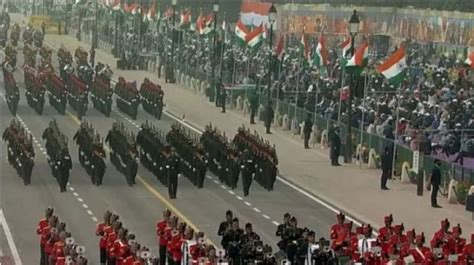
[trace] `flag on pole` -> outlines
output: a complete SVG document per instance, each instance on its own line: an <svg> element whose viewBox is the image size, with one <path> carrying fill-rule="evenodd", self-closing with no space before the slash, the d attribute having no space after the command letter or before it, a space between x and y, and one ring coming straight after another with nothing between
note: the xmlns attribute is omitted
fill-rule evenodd
<svg viewBox="0 0 474 265"><path fill-rule="evenodd" d="M135 3L131 4L125 3L124 7L124 11L128 13L131 13L137 6L137 4Z"/></svg>
<svg viewBox="0 0 474 265"><path fill-rule="evenodd" d="M168 20L172 18L173 14L174 11L172 7L169 7L165 12L164 17L161 19L166 20Z"/></svg>
<svg viewBox="0 0 474 265"><path fill-rule="evenodd" d="M472 69L474 69L474 52L471 52L465 62L465 64L466 64Z"/></svg>
<svg viewBox="0 0 474 265"><path fill-rule="evenodd" d="M303 33L300 40L300 53L301 55L304 59L304 64L309 64L309 49L306 37L305 37L304 33Z"/></svg>
<svg viewBox="0 0 474 265"><path fill-rule="evenodd" d="M192 19L190 10L189 9L185 9L181 14L180 25L182 27L186 27L186 28L190 26L191 22Z"/></svg>
<svg viewBox="0 0 474 265"><path fill-rule="evenodd" d="M236 24L235 29L235 42L241 46L245 46L246 44L246 38L249 33L250 33L248 28L242 23L240 19L239 19Z"/></svg>
<svg viewBox="0 0 474 265"><path fill-rule="evenodd" d="M206 35L213 31L213 27L212 29L213 16L211 15L207 16L203 16L202 13L198 18L196 22L196 31L201 35Z"/></svg>
<svg viewBox="0 0 474 265"><path fill-rule="evenodd" d="M151 22L155 21L156 15L156 10L155 3L153 3L153 4L148 11L146 15L146 19Z"/></svg>
<svg viewBox="0 0 474 265"><path fill-rule="evenodd" d="M347 61L346 67L358 67L362 68L366 66L367 66L368 60L368 43L366 40L356 51L350 60Z"/></svg>
<svg viewBox="0 0 474 265"><path fill-rule="evenodd" d="M276 46L275 49L275 55L279 62L280 60L280 63L283 59L284 49L284 36L285 35L281 34L278 41Z"/></svg>
<svg viewBox="0 0 474 265"><path fill-rule="evenodd" d="M351 45L351 38L347 36L346 35L345 39L341 45L342 53L342 57L345 58L349 54Z"/></svg>
<svg viewBox="0 0 474 265"><path fill-rule="evenodd" d="M263 24L258 27L257 27L249 33L246 37L246 42L249 47L254 50L258 49L262 44L263 42L263 34L264 30L263 28Z"/></svg>
<svg viewBox="0 0 474 265"><path fill-rule="evenodd" d="M110 6L111 7L113 11L117 11L121 10L121 4L120 0L116 0L112 2Z"/></svg>
<svg viewBox="0 0 474 265"><path fill-rule="evenodd" d="M406 76L406 70L407 68L405 54L405 49L403 44L399 49L392 54L386 61L377 68L378 72L382 73L388 80L392 85L397 86L401 84L404 80Z"/></svg>
<svg viewBox="0 0 474 265"><path fill-rule="evenodd" d="M319 39L317 47L313 57L313 65L317 67L318 68L320 68L327 65L328 63L328 51L327 51L325 39L323 34L322 33Z"/></svg>

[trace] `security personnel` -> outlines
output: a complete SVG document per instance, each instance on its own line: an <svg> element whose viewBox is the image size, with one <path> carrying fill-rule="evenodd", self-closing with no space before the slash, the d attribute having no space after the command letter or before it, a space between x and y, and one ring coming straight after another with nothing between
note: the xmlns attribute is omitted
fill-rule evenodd
<svg viewBox="0 0 474 265"><path fill-rule="evenodd" d="M236 265L240 265L241 264L241 260L240 249L242 236L244 232L239 226L239 219L235 217L232 221L232 227L224 234L223 241L222 245L226 245L227 247L226 252L228 256L232 261L232 264Z"/></svg>
<svg viewBox="0 0 474 265"><path fill-rule="evenodd" d="M266 133L269 134L271 134L270 128L274 118L274 111L272 106L272 102L270 101L269 101L266 107L265 111L265 115L264 124L266 129Z"/></svg>
<svg viewBox="0 0 474 265"><path fill-rule="evenodd" d="M175 153L175 149L168 146L165 149L165 168L167 176L168 190L168 192L170 199L176 199L178 184L178 178L180 162Z"/></svg>
<svg viewBox="0 0 474 265"><path fill-rule="evenodd" d="M331 147L330 151L331 165L334 166L340 166L338 159L340 154L341 140L339 135L340 131L340 130L337 126L332 133L330 135L330 143Z"/></svg>
<svg viewBox="0 0 474 265"><path fill-rule="evenodd" d="M257 112L258 108L258 97L255 90L252 90L252 93L251 91L249 96L250 112L250 124L255 124L255 116Z"/></svg>
<svg viewBox="0 0 474 265"><path fill-rule="evenodd" d="M228 182L228 186L233 189L237 188L238 179L240 174L240 168L238 158L235 152L231 151L229 154L228 163L228 170L229 168L228 174L228 178L229 178Z"/></svg>
<svg viewBox="0 0 474 265"><path fill-rule="evenodd" d="M226 103L227 93L225 87L222 83L222 80L219 80L219 87L220 91L219 96L220 104L222 108L222 111L220 112L225 113L226 111Z"/></svg>
<svg viewBox="0 0 474 265"><path fill-rule="evenodd" d="M247 150L245 150L242 155L240 160L240 164L242 175L242 181L244 196L248 196L250 187L252 183L252 178L255 174L255 163L251 156L250 152Z"/></svg>
<svg viewBox="0 0 474 265"><path fill-rule="evenodd" d="M291 216L289 213L285 213L283 217L283 223L278 225L277 228L276 234L274 234L278 237L280 237L280 241L277 244L278 248L279 246L280 251L285 251L287 246L288 241L284 234L286 230L289 226L289 224Z"/></svg>
<svg viewBox="0 0 474 265"><path fill-rule="evenodd" d="M229 232L232 228L233 218L233 213L231 210L227 210L226 213L225 218L226 220L220 223L217 234L222 237L221 242L222 247L225 249L227 249L228 245L226 244L229 242L225 242L224 239L225 234Z"/></svg>
<svg viewBox="0 0 474 265"><path fill-rule="evenodd" d="M306 119L304 123L303 131L304 137L304 147L305 149L309 149L309 140L311 135L312 129L313 124L310 115L307 115Z"/></svg>
<svg viewBox="0 0 474 265"><path fill-rule="evenodd" d="M442 207L438 205L437 201L437 197L439 189L439 187L441 184L441 169L440 171L441 161L437 158L434 162L434 166L432 170L430 179L431 191L431 206L434 208L440 208Z"/></svg>

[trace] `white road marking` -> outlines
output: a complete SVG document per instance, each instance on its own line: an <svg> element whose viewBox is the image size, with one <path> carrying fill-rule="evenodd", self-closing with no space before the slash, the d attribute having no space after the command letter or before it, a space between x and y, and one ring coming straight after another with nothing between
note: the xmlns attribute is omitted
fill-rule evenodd
<svg viewBox="0 0 474 265"><path fill-rule="evenodd" d="M77 200L82 203L83 201L83 199L79 197L78 196Z"/></svg>
<svg viewBox="0 0 474 265"><path fill-rule="evenodd" d="M262 212L257 208L254 207L253 210L258 213Z"/></svg>
<svg viewBox="0 0 474 265"><path fill-rule="evenodd" d="M46 157L47 153L44 151L43 152L43 153Z"/></svg>
<svg viewBox="0 0 474 265"><path fill-rule="evenodd" d="M81 205L86 209L88 208L88 205L86 204Z"/></svg>
<svg viewBox="0 0 474 265"><path fill-rule="evenodd" d="M44 149L43 147L39 147L39 148L42 152Z"/></svg>
<svg viewBox="0 0 474 265"><path fill-rule="evenodd" d="M239 200L243 200L243 198L239 196L237 196L235 197Z"/></svg>
<svg viewBox="0 0 474 265"><path fill-rule="evenodd" d="M221 185L219 186L223 189L227 189L227 187L223 185Z"/></svg>
<svg viewBox="0 0 474 265"><path fill-rule="evenodd" d="M93 215L92 211L88 210L87 209L87 213L90 215Z"/></svg>
<svg viewBox="0 0 474 265"><path fill-rule="evenodd" d="M34 137L33 139L34 143L37 144L38 144L38 142Z"/></svg>
<svg viewBox="0 0 474 265"><path fill-rule="evenodd" d="M214 183L218 184L219 182L217 180L213 180L214 182Z"/></svg>
<svg viewBox="0 0 474 265"><path fill-rule="evenodd" d="M95 223L96 222L99 220L95 217L92 217L92 219Z"/></svg>
<svg viewBox="0 0 474 265"><path fill-rule="evenodd" d="M73 191L74 191L74 188L73 187L69 187L70 190ZM68 182L68 186L71 186L69 184Z"/></svg>
<svg viewBox="0 0 474 265"><path fill-rule="evenodd" d="M246 201L244 202L247 206L251 206L251 203Z"/></svg>
<svg viewBox="0 0 474 265"><path fill-rule="evenodd" d="M79 196L77 192L73 192L73 195L77 197Z"/></svg>
<svg viewBox="0 0 474 265"><path fill-rule="evenodd" d="M262 215L265 219L269 219L271 218L267 215L263 214Z"/></svg>
<svg viewBox="0 0 474 265"><path fill-rule="evenodd" d="M209 179L211 179L213 178L209 175L205 176Z"/></svg>
<svg viewBox="0 0 474 265"><path fill-rule="evenodd" d="M279 225L279 223L275 221L272 221L273 224L277 226Z"/></svg>
<svg viewBox="0 0 474 265"><path fill-rule="evenodd" d="M16 245L15 245L11 231L6 221L5 215L4 214L3 209L0 209L0 222L2 226L12 255L14 260L15 265L22 265L22 262L19 255Z"/></svg>
<svg viewBox="0 0 474 265"><path fill-rule="evenodd" d="M228 190L229 193L233 195L235 195L235 192L231 190Z"/></svg>

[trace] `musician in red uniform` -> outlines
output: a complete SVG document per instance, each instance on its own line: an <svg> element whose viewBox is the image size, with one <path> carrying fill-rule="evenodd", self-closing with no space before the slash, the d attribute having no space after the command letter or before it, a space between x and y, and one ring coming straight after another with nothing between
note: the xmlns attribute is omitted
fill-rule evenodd
<svg viewBox="0 0 474 265"><path fill-rule="evenodd" d="M133 234L129 234L127 229L122 228L119 232L119 236L117 240L115 241L114 246L114 250L116 261L116 265L123 265L123 263L126 257L128 257L131 253L129 243L129 241L134 241L135 237Z"/></svg>
<svg viewBox="0 0 474 265"><path fill-rule="evenodd" d="M122 223L119 221L118 221L114 224L113 231L107 235L107 250L108 258L107 256L108 262L108 264L115 264L116 262L114 247L114 244L118 238L119 232L122 228Z"/></svg>
<svg viewBox="0 0 474 265"><path fill-rule="evenodd" d="M398 247L403 244L408 243L408 241L407 236L403 233L404 231L404 227L403 222L402 224L394 226L393 233L392 237L390 237L390 243L391 245L395 245Z"/></svg>
<svg viewBox="0 0 474 265"><path fill-rule="evenodd" d="M431 246L432 248L436 248L443 247L444 243L446 243L451 234L449 231L450 224L447 218L446 220L441 221L441 227L434 235L431 241Z"/></svg>
<svg viewBox="0 0 474 265"><path fill-rule="evenodd" d="M100 223L97 224L96 232L96 236L100 237L99 243L100 257L100 263L101 265L105 265L106 263L106 244L107 244L105 236L105 228L110 227L110 223L111 217L112 216L111 212L107 211L104 215L104 222Z"/></svg>
<svg viewBox="0 0 474 265"><path fill-rule="evenodd" d="M50 261L49 264L55 264L57 259L60 257L64 257L65 255L64 248L65 250L66 244L66 238L68 237L68 233L64 231L63 231L58 234L59 239L54 244L50 257Z"/></svg>
<svg viewBox="0 0 474 265"><path fill-rule="evenodd" d="M415 247L410 249L408 254L412 256L415 264L432 264L434 259L433 260L433 255L430 248L424 246L425 242L425 237L423 233L421 234L416 236L415 238L415 242L416 246Z"/></svg>
<svg viewBox="0 0 474 265"><path fill-rule="evenodd" d="M333 240L337 239L339 233L343 231L344 229L345 216L341 211L337 216L337 223L333 225L332 224L330 235L331 240Z"/></svg>
<svg viewBox="0 0 474 265"><path fill-rule="evenodd" d="M56 228L58 221L58 220L57 216L53 216L48 219L48 226L47 226L43 228L41 237L43 242L44 242L44 246L45 264L49 264L49 257L52 251L52 247L54 246L55 239L53 234L57 233L57 228Z"/></svg>
<svg viewBox="0 0 474 265"><path fill-rule="evenodd" d="M192 256L192 252L196 250L195 249L197 245L197 243L194 239L194 231L191 227L187 226L185 229L185 231L181 241L180 249L181 255L180 263L186 265L197 263L197 258L195 261L193 257Z"/></svg>
<svg viewBox="0 0 474 265"><path fill-rule="evenodd" d="M156 227L157 234L159 243L159 251L160 265L165 265L166 263L166 252L167 240L165 236L165 232L167 228L170 228L170 224L169 224L171 216L171 210L167 209L163 211L163 219L157 222Z"/></svg>
<svg viewBox="0 0 474 265"><path fill-rule="evenodd" d="M196 244L192 245L190 248L190 252L192 259L193 265L198 264L199 264L199 260L206 257L206 246L203 232L198 232L196 233L195 234L195 240Z"/></svg>
<svg viewBox="0 0 474 265"><path fill-rule="evenodd" d="M466 239L465 239L461 237L462 231L459 223L458 225L452 228L452 234L447 243L446 246L448 249L448 255L451 254L462 254L462 252L466 243Z"/></svg>
<svg viewBox="0 0 474 265"><path fill-rule="evenodd" d="M468 264L473 264L474 262L474 234L471 234L471 241L470 243L465 245L462 254L462 260L466 262Z"/></svg>
<svg viewBox="0 0 474 265"><path fill-rule="evenodd" d="M186 228L186 223L182 222L180 222L177 228L178 229L173 230L171 234L171 239L168 244L167 251L168 249L168 264L171 265L176 265L180 264L182 256L181 247L182 243L184 239L184 232Z"/></svg>
<svg viewBox="0 0 474 265"><path fill-rule="evenodd" d="M384 227L380 228L379 230L379 234L378 238L381 242L385 242L386 241L392 236L393 230L392 224L393 222L393 217L391 213L389 216L385 216L384 219Z"/></svg>
<svg viewBox="0 0 474 265"><path fill-rule="evenodd" d="M45 265L46 263L46 257L44 251L44 247L46 243L47 240L44 240L42 236L44 228L48 227L49 223L49 219L53 216L54 210L53 208L49 207L48 209L47 207L45 214L45 218L41 219L38 224L37 227L36 231L39 236L40 234L40 265Z"/></svg>

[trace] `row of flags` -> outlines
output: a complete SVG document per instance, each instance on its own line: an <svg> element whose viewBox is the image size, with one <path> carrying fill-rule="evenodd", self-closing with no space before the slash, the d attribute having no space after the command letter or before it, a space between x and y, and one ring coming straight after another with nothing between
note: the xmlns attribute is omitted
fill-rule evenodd
<svg viewBox="0 0 474 265"><path fill-rule="evenodd" d="M385 76L392 85L397 86L401 84L405 79L407 70L405 50L403 44L384 62L378 66L376 70ZM267 37L267 30L263 22L260 26L250 29L239 19L235 25L234 36L234 40L240 47L247 47L254 51L259 49ZM309 46L305 34L302 34L300 41L299 48L300 54L303 60L303 66L312 66L320 69L324 67L328 64L328 51L326 45L326 39L322 33L315 48L312 52ZM348 57L351 47L351 38L346 37L341 45L343 65L347 71L356 70L360 72L368 65L369 45L368 41L364 41L355 51L353 55L349 59ZM199 35L207 35L214 31L214 16L200 14L193 25L191 12L188 8L181 12L180 21L180 28L195 30ZM120 0L107 0L104 4L115 11L122 10L133 15L141 14L144 21L154 21L160 18L160 14L156 12L156 8L154 3L148 10L141 10L139 4L125 4L122 9ZM283 35L280 35L274 48L273 54L280 62L283 60L285 40ZM228 43L229 39L227 35L227 26L224 19L220 27L221 39ZM465 62L469 66L474 70L474 51L468 57ZM166 20L171 19L173 12L173 8L169 7L161 19Z"/></svg>

